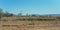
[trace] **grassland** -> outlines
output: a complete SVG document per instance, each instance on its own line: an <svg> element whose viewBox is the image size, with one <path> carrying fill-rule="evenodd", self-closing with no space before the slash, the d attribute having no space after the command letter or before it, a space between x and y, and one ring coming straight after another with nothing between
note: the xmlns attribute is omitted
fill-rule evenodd
<svg viewBox="0 0 60 30"><path fill-rule="evenodd" d="M55 17L2 17L1 20L15 20L26 21L52 21L59 20Z"/></svg>

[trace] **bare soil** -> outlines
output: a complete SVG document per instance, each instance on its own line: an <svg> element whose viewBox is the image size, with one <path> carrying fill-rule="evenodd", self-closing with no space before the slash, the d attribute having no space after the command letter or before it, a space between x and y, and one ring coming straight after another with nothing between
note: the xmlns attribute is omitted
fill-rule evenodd
<svg viewBox="0 0 60 30"><path fill-rule="evenodd" d="M60 30L60 21L25 21L13 20L9 20L5 21L1 20L0 23L0 30Z"/></svg>

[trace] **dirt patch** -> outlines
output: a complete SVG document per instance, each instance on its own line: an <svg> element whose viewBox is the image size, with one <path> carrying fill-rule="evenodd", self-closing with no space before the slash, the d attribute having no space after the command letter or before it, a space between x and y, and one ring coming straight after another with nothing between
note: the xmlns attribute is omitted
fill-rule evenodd
<svg viewBox="0 0 60 30"><path fill-rule="evenodd" d="M42 22L36 21L33 22L29 21L20 21L16 20L18 21L14 20L16 21L8 20L10 21L0 21L0 30L60 30L60 22L58 21L46 21L48 22L44 21Z"/></svg>

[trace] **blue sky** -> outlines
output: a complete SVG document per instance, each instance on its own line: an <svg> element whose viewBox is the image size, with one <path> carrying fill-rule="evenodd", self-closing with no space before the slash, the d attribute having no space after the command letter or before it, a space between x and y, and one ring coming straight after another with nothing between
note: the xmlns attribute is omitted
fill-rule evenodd
<svg viewBox="0 0 60 30"><path fill-rule="evenodd" d="M7 11L11 13L18 14L20 12L22 12L24 14L28 13L31 14L60 14L60 0L0 0L0 8L4 9L3 10L3 11Z"/></svg>

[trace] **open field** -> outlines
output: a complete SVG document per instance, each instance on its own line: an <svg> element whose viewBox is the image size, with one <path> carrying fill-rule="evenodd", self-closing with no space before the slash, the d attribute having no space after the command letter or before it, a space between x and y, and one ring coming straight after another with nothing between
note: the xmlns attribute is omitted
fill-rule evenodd
<svg viewBox="0 0 60 30"><path fill-rule="evenodd" d="M60 30L60 21L25 21L13 20L9 20L5 21L1 20L0 23L0 30Z"/></svg>
<svg viewBox="0 0 60 30"><path fill-rule="evenodd" d="M60 0L0 0L0 30L60 30Z"/></svg>

